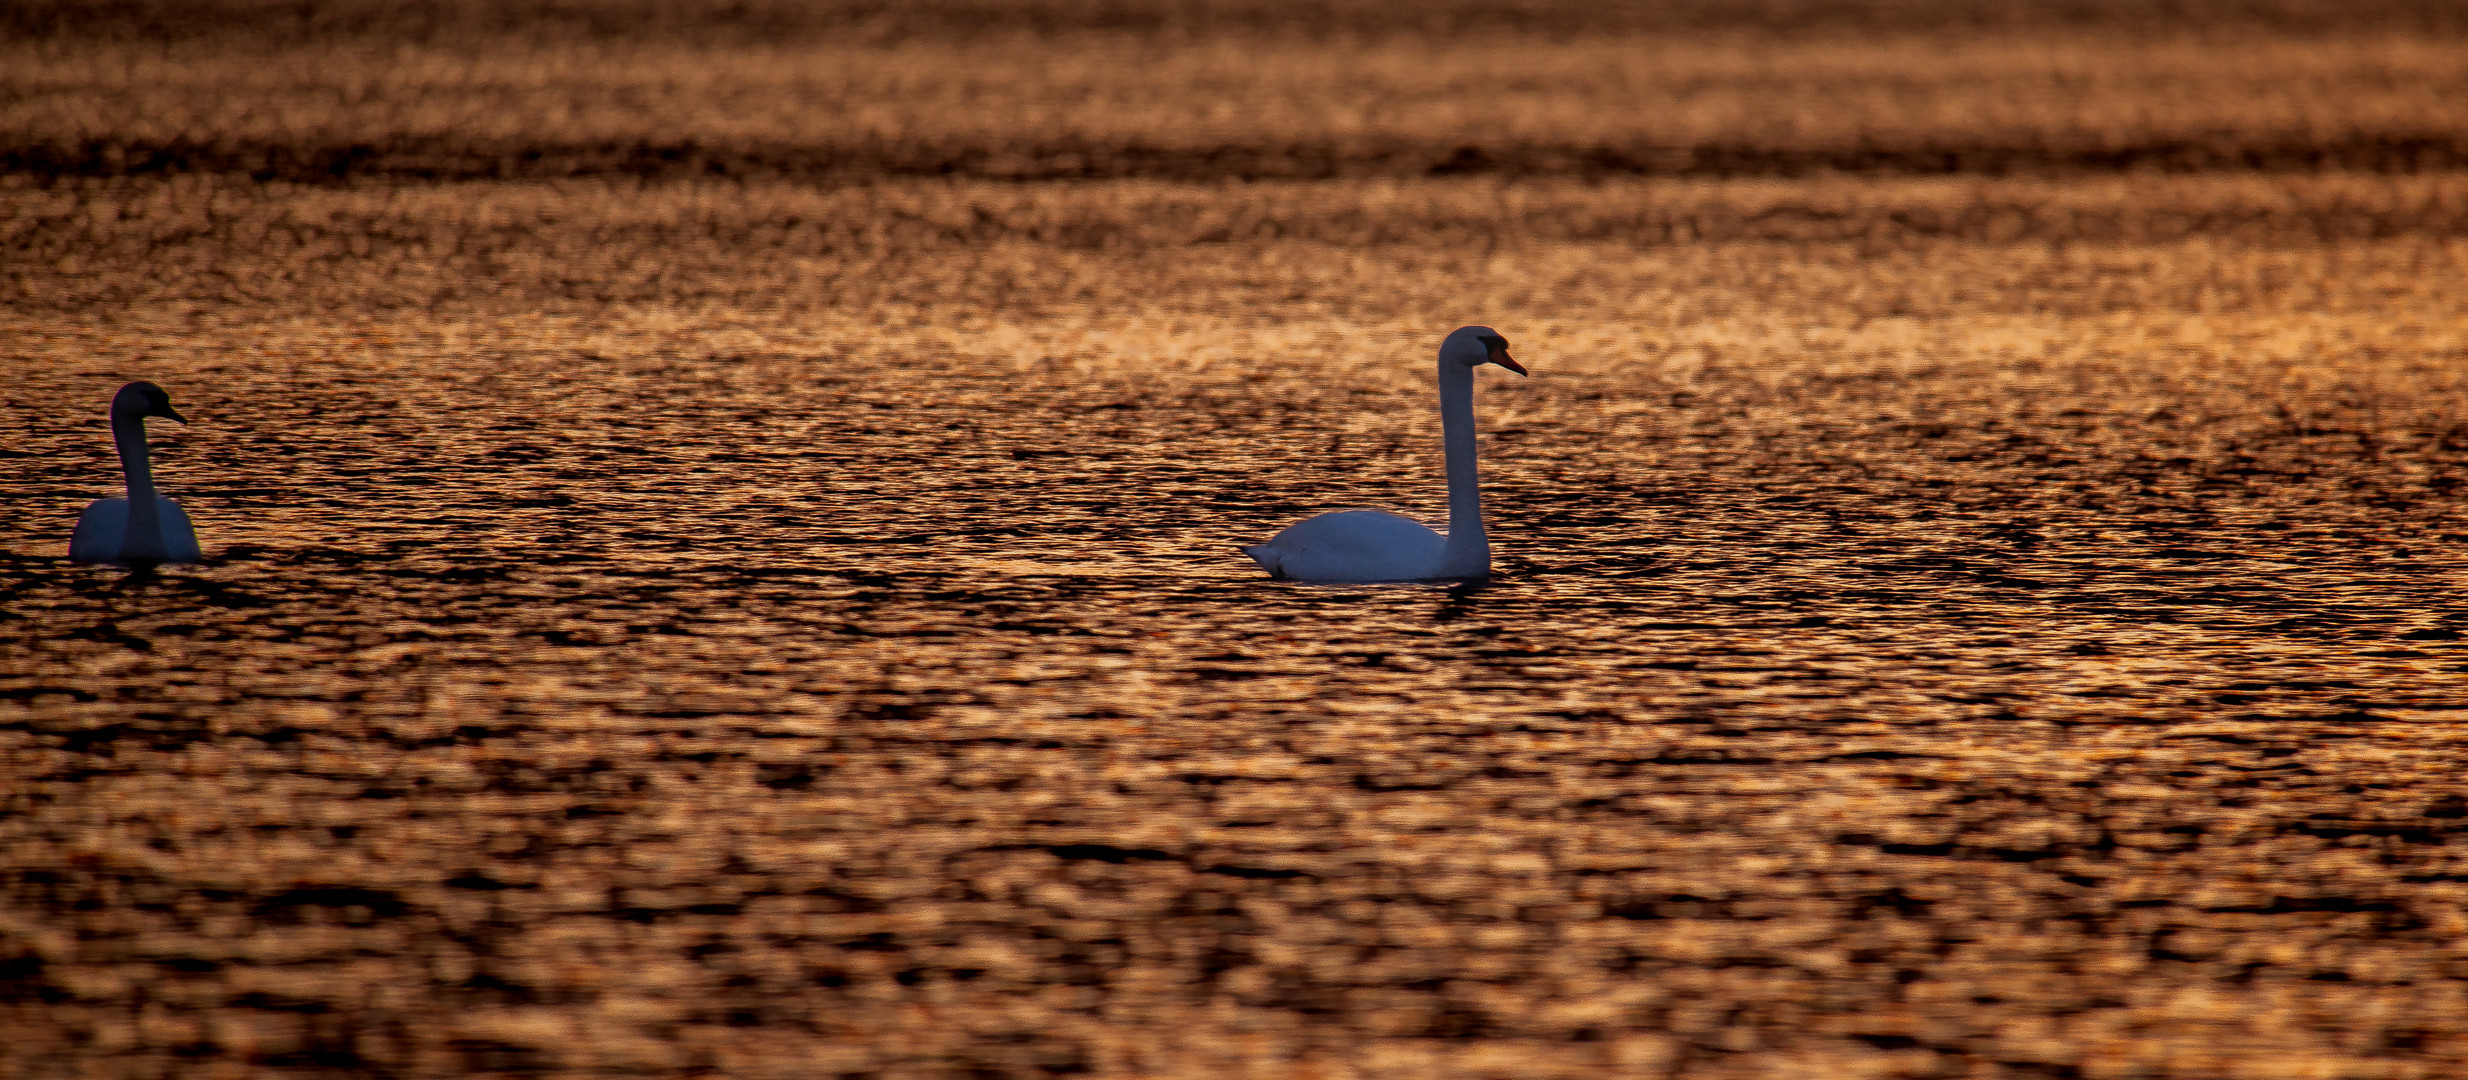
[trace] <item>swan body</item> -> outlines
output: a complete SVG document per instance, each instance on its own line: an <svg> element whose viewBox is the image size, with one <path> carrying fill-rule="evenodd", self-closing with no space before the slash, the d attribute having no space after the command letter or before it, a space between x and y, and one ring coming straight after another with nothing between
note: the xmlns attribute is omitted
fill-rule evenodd
<svg viewBox="0 0 2468 1080"><path fill-rule="evenodd" d="M131 502L124 498L98 500L90 504L81 515L71 540L69 558L81 562L194 562L202 557L191 521L175 501L158 495L155 499L158 539L163 554L159 559L134 556L127 540Z"/></svg>
<svg viewBox="0 0 2468 1080"><path fill-rule="evenodd" d="M1453 575L1447 572L1447 537L1420 522L1381 510L1348 510L1320 514L1288 527L1267 543L1242 549L1274 577L1310 581L1365 581L1433 579L1453 576L1478 576L1488 568L1470 575Z"/></svg>
<svg viewBox="0 0 2468 1080"><path fill-rule="evenodd" d="M72 561L135 563L192 562L202 557L191 521L175 501L160 495L154 486L143 420L152 415L187 423L172 406L165 391L149 381L126 384L114 397L110 412L113 433L128 489L127 498L103 499L90 504L82 514L70 541L69 556Z"/></svg>
<svg viewBox="0 0 2468 1080"><path fill-rule="evenodd" d="M1376 582L1488 577L1490 570L1490 551L1481 516L1473 409L1473 371L1483 364L1497 364L1524 376L1527 370L1510 356L1505 338L1486 326L1466 326L1450 333L1441 344L1438 363L1438 390L1449 493L1448 531L1444 534L1411 519L1379 510L1349 510L1320 514L1290 526L1265 543L1241 549L1274 578L1319 582Z"/></svg>

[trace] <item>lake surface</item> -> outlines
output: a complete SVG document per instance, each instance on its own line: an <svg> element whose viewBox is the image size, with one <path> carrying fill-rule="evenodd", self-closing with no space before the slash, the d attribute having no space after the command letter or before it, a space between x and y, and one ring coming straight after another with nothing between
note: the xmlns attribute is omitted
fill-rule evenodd
<svg viewBox="0 0 2468 1080"><path fill-rule="evenodd" d="M1155 26L911 28L869 44L664 44L600 26L532 77L497 50L352 24L279 45L69 35L16 78L0 233L0 1013L12 1075L558 1075L2443 1076L2467 1063L2468 810L2468 180L2455 105L2374 72L2463 72L2461 39L2418 27L2248 27L2259 58L2015 35L1770 40L1716 25L1695 51L1634 26L1580 48L1553 22L1498 28L1498 55L1535 61L1514 95L1416 74L1455 47L1417 23L1373 43L1294 45L1225 8L1195 45ZM1488 583L1340 587L1271 582L1236 551L1313 512L1361 505L1443 516L1432 350L1464 322L1499 327L1534 377L1482 372L1477 403L1497 576ZM153 425L157 478L196 520L208 561L139 574L62 559L79 507L119 491L103 407L129 378L158 381L193 423ZM1951 146L2002 166L1923 170L1905 155ZM1721 144L1722 119L1817 109ZM2240 64L2317 63L2289 90ZM932 59L970 76L924 89L901 79ZM1932 47L1953 50L1934 76L1886 77ZM1281 75L1242 77L1246 41ZM2118 144L2192 156L2108 161ZM693 129L700 165L662 156Z"/></svg>

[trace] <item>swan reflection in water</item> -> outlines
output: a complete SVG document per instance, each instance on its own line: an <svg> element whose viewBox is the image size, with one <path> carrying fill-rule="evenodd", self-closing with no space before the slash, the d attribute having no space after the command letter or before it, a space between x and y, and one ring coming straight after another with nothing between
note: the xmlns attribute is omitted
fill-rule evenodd
<svg viewBox="0 0 2468 1080"><path fill-rule="evenodd" d="M1241 549L1275 578L1319 582L1365 582L1484 578L1490 574L1490 551L1481 515L1473 408L1474 368L1493 363L1524 376L1528 371L1509 355L1507 339L1487 326L1465 326L1448 334L1438 353L1438 389L1449 495L1448 531L1445 535L1409 518L1380 510L1352 510L1323 513L1288 527L1266 543Z"/></svg>
<svg viewBox="0 0 2468 1080"><path fill-rule="evenodd" d="M125 477L128 497L99 500L89 505L81 515L70 542L69 557L73 561L145 564L196 561L202 556L192 523L176 502L160 495L154 485L144 420L153 415L186 424L161 386L140 380L121 387L109 407L113 436Z"/></svg>

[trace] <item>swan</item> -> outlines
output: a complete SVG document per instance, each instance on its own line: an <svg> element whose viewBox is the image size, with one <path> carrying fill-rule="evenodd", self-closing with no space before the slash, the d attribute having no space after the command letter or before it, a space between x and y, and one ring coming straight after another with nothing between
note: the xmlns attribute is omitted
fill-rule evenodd
<svg viewBox="0 0 2468 1080"><path fill-rule="evenodd" d="M1506 338L1487 326L1464 326L1445 336L1438 353L1438 392L1449 495L1449 529L1445 536L1412 519L1378 510L1348 510L1321 514L1291 525L1266 543L1241 548L1274 578L1326 582L1369 582L1488 577L1490 570L1490 551L1481 516L1473 406L1474 368L1493 363L1523 376L1529 371L1510 356Z"/></svg>
<svg viewBox="0 0 2468 1080"><path fill-rule="evenodd" d="M190 519L173 500L158 495L153 482L144 419L153 415L184 423L188 422L172 407L166 391L151 382L139 381L124 385L113 397L110 412L113 435L125 476L128 498L96 500L81 515L70 542L69 557L72 561L138 563L193 562L202 556Z"/></svg>

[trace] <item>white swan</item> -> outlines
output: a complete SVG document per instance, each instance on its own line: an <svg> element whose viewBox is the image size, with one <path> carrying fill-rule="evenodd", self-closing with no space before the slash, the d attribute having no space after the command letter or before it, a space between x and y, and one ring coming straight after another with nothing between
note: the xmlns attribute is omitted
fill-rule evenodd
<svg viewBox="0 0 2468 1080"><path fill-rule="evenodd" d="M140 563L193 562L202 556L190 519L173 500L159 495L153 483L144 420L153 415L187 423L171 404L165 390L148 381L128 383L117 392L109 409L113 434L126 479L128 498L99 500L89 505L80 517L70 543L69 558L74 561Z"/></svg>
<svg viewBox="0 0 2468 1080"><path fill-rule="evenodd" d="M1449 494L1449 530L1445 536L1416 521L1384 511L1352 510L1321 514L1292 525L1264 544L1241 548L1274 578L1329 582L1366 582L1488 577L1491 555L1481 516L1473 409L1474 368L1490 362L1526 376L1527 370L1510 356L1506 338L1486 326L1465 326L1450 333L1441 344L1438 357L1438 391Z"/></svg>

